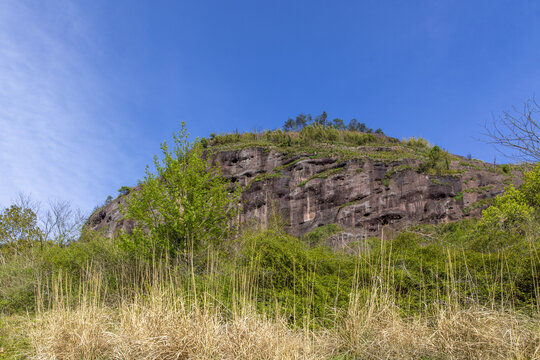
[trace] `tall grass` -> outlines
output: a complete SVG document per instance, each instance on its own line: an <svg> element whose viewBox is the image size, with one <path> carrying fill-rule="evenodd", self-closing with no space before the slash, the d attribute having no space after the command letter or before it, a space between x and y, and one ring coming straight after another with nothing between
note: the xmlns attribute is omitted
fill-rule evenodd
<svg viewBox="0 0 540 360"><path fill-rule="evenodd" d="M370 133L364 133L356 131L344 130L340 130L330 127L325 127L321 125L311 125L304 127L300 132L284 132L280 129L272 131L269 130L261 133L254 133L250 132L240 133L222 134L215 136L205 143L216 146L220 146L241 143L256 145L275 145L281 147L299 146L304 147L311 147L315 144L338 144L348 146L360 146L368 144L395 144L400 142L397 140L383 136L376 136Z"/></svg>
<svg viewBox="0 0 540 360"><path fill-rule="evenodd" d="M76 279L64 272L57 272L40 286L36 319L30 322L31 357L42 359L377 359L385 358L422 359L531 359L540 357L540 324L538 311L522 313L501 292L508 267L504 256L499 259L497 267L484 270L492 273L492 297L486 301L474 296L479 284L474 276L461 276L472 272L463 261L458 261L459 253L447 251L443 274L435 279L439 286L433 288L434 294L426 294L430 284L426 279L420 280L414 311L403 300L403 280L395 270L401 260L399 242L378 242L376 250L358 252L353 258L352 278L340 272L335 284L337 290L325 298L324 309L319 309L321 293L318 276L324 276L326 264L320 258L318 262L302 261L302 245L283 235L277 244L272 242L275 232L248 233L223 256L222 249L206 251L204 267L188 267L169 259L158 259L150 263L144 261L114 271L115 286L111 287L110 274L89 262ZM340 289L345 289L347 301L344 305L339 301ZM266 253L274 255L276 263L268 267ZM285 284L291 291L286 293L278 284Z"/></svg>

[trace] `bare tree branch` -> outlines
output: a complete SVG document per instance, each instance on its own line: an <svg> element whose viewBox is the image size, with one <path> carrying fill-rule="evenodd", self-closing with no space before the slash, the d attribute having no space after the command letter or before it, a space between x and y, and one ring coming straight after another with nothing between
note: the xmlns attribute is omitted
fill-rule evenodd
<svg viewBox="0 0 540 360"><path fill-rule="evenodd" d="M42 221L43 232L48 240L54 241L60 244L66 244L77 239L80 235L81 230L85 220L85 217L79 209L73 209L70 203L65 201L49 201L49 208L43 216Z"/></svg>
<svg viewBox="0 0 540 360"><path fill-rule="evenodd" d="M514 106L511 112L506 111L500 118L493 120L491 124L486 124L484 127L485 131L484 136L488 138L487 143L494 144L497 146L504 147L516 153L511 155L501 151L506 157L528 162L535 162L540 161L540 128L539 124L535 119L540 113L540 106L534 98L525 102L521 111Z"/></svg>
<svg viewBox="0 0 540 360"><path fill-rule="evenodd" d="M79 238L86 218L79 209L74 209L70 202L56 200L52 201L48 201L48 206L44 207L39 201L34 200L30 194L20 192L12 203L22 209L30 209L36 214L41 232L45 241L52 241L61 244L66 244Z"/></svg>
<svg viewBox="0 0 540 360"><path fill-rule="evenodd" d="M40 215L42 209L41 204L40 202L34 199L30 193L18 192L17 197L13 200L13 204L21 208L22 209L29 209L32 211L38 216Z"/></svg>

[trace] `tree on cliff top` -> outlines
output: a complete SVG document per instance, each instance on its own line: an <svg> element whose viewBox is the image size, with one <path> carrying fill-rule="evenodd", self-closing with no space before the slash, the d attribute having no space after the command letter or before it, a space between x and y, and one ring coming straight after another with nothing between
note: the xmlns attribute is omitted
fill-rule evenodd
<svg viewBox="0 0 540 360"><path fill-rule="evenodd" d="M147 166L145 179L140 182L141 190L131 194L122 210L127 219L133 219L136 225L132 232L121 235L126 247L146 257L169 254L173 256L187 253L209 243L218 241L226 236L229 231L231 222L236 214L240 188L231 193L229 181L221 175L220 168L210 166L203 156L203 149L198 139L192 144L187 141L188 136L184 122L182 128L178 134L174 134L174 147L170 152L166 141L161 146L163 158L154 157L156 173L152 173Z"/></svg>

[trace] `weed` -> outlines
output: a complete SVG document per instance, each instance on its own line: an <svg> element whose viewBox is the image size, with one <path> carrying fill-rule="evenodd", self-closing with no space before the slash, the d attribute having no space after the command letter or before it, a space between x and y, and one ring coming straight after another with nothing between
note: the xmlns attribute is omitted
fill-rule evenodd
<svg viewBox="0 0 540 360"><path fill-rule="evenodd" d="M313 175L307 179L303 181L298 184L298 187L302 187L306 185L311 180L319 178L324 179L328 178L328 177L339 173L343 170L344 170L345 166L341 166L334 168L325 170L319 173Z"/></svg>

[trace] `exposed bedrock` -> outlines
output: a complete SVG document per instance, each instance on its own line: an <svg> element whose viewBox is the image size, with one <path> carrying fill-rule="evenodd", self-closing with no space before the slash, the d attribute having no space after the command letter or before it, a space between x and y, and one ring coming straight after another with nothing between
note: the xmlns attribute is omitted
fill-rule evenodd
<svg viewBox="0 0 540 360"><path fill-rule="evenodd" d="M485 200L503 192L506 175L495 169L494 165L484 164L476 169L466 168L459 174L448 176L429 175L415 171L420 161L416 159L407 159L392 161L384 161L367 158L344 160L333 158L310 158L310 154L300 155L288 155L262 148L246 148L239 150L223 151L211 156L211 163L220 165L224 175L236 183L246 188L242 195L243 211L241 216L243 220L255 219L264 224L274 214L278 213L286 224L287 231L293 235L302 235L322 225L337 223L356 239L371 236L379 236L384 229L395 230L419 223L435 224L453 221L472 216L479 216ZM121 229L129 230L130 224L123 220L118 208L119 198L92 215L87 226L95 230L104 230L109 236Z"/></svg>

